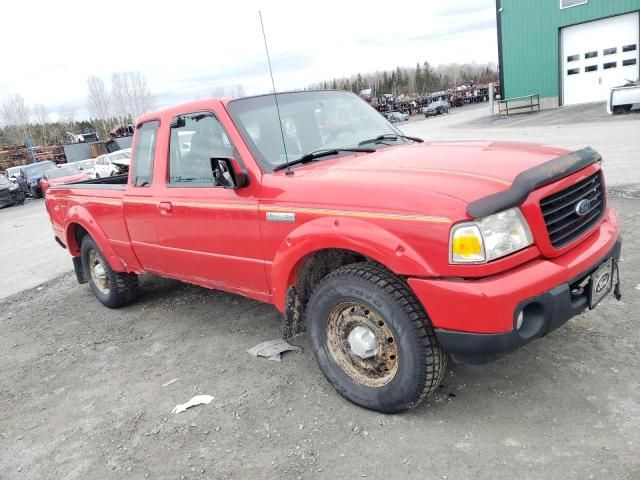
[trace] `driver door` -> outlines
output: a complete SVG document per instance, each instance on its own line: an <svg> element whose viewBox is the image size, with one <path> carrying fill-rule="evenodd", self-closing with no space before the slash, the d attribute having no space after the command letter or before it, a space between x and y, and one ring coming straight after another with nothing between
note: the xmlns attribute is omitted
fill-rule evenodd
<svg viewBox="0 0 640 480"><path fill-rule="evenodd" d="M169 139L169 153L165 183L157 190L155 199L158 210L154 217L159 245L165 252L163 270L171 275L193 283L246 294L258 298L268 294L261 242L257 194L259 190L258 182L253 182L243 188L234 188L219 184L214 178L211 157L239 157L224 129L212 111L188 113L175 118L171 123Z"/></svg>

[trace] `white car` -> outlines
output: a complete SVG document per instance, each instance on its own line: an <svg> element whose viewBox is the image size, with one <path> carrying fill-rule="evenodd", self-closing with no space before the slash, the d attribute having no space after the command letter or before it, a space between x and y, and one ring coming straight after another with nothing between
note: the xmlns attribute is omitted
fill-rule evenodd
<svg viewBox="0 0 640 480"><path fill-rule="evenodd" d="M92 179L96 178L96 161L95 157L90 159L82 160L77 162L79 169L84 171L88 177Z"/></svg>
<svg viewBox="0 0 640 480"><path fill-rule="evenodd" d="M10 180L13 183L17 183L17 177L19 176L20 172L20 166L15 166L17 167L11 167L7 168L5 174L6 178Z"/></svg>
<svg viewBox="0 0 640 480"><path fill-rule="evenodd" d="M402 112L396 111L387 114L387 119L392 123L407 121L409 120L410 116L411 115Z"/></svg>
<svg viewBox="0 0 640 480"><path fill-rule="evenodd" d="M128 149L124 149L97 157L95 163L95 178L107 177L127 173L130 163L131 150L129 147Z"/></svg>

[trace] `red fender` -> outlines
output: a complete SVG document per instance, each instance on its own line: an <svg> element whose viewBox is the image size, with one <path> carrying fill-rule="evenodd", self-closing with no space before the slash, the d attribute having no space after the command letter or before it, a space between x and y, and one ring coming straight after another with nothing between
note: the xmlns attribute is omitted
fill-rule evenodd
<svg viewBox="0 0 640 480"><path fill-rule="evenodd" d="M304 258L316 251L332 248L350 250L373 259L395 273L403 275L424 276L433 276L434 272L425 258L395 235L379 226L360 219L322 217L305 223L290 233L282 243L276 252L271 271L271 282L274 306L284 312L286 291L287 287L295 282L297 268Z"/></svg>
<svg viewBox="0 0 640 480"><path fill-rule="evenodd" d="M126 267L111 246L106 235L88 211L83 206L75 205L69 209L64 228L66 244L72 256L76 257L80 255L80 245L77 245L75 235L75 225L78 225L85 229L95 242L105 257L112 270L119 272L127 272Z"/></svg>

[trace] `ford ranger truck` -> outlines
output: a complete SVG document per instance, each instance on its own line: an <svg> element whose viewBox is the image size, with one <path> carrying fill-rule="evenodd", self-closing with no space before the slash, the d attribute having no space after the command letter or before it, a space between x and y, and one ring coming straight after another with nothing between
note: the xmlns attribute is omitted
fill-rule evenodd
<svg viewBox="0 0 640 480"><path fill-rule="evenodd" d="M320 369L341 395L360 406L382 412L400 412L418 405L441 384L449 360L475 364L490 361L558 328L581 311L594 308L612 289L619 298L617 265L621 249L617 216L608 203L600 157L591 147L572 152L549 146L500 142L427 142L405 135L356 95L338 91L308 91L278 94L279 114L273 94L238 99L198 101L141 116L135 127L131 167L127 175L51 187L45 199L57 243L70 251L79 283L87 282L99 301L111 308L126 306L138 296L138 275L146 272L271 303L283 313L285 339L305 331Z"/></svg>

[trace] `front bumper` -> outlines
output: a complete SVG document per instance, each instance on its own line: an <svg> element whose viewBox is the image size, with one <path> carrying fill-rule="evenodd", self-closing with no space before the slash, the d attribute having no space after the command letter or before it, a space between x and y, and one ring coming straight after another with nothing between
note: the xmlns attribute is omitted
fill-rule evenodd
<svg viewBox="0 0 640 480"><path fill-rule="evenodd" d="M571 290L608 258L614 258L616 262L620 256L622 239L618 237L617 220L613 211L609 211L599 229L569 252L557 258L534 260L507 272L476 280L409 279L409 284L429 315L442 348L456 361L463 363L484 363L492 360L554 330L576 315L588 308L588 295L586 291L581 295L572 295ZM525 310L525 325L519 330L515 329L517 315L528 304L533 305Z"/></svg>
<svg viewBox="0 0 640 480"><path fill-rule="evenodd" d="M482 334L436 329L436 335L443 349L452 356L453 360L460 363L473 364L485 363L493 360L555 330L588 307L588 292L586 288L581 295L572 295L571 291L580 281L588 276L602 263L607 259L614 258L616 267L621 251L621 238L610 253L604 257L587 272L577 277L572 281L563 283L547 292L525 301L516 308L515 317L526 307L523 326L520 330L514 329L508 332L493 334ZM614 287L616 281L614 277Z"/></svg>

